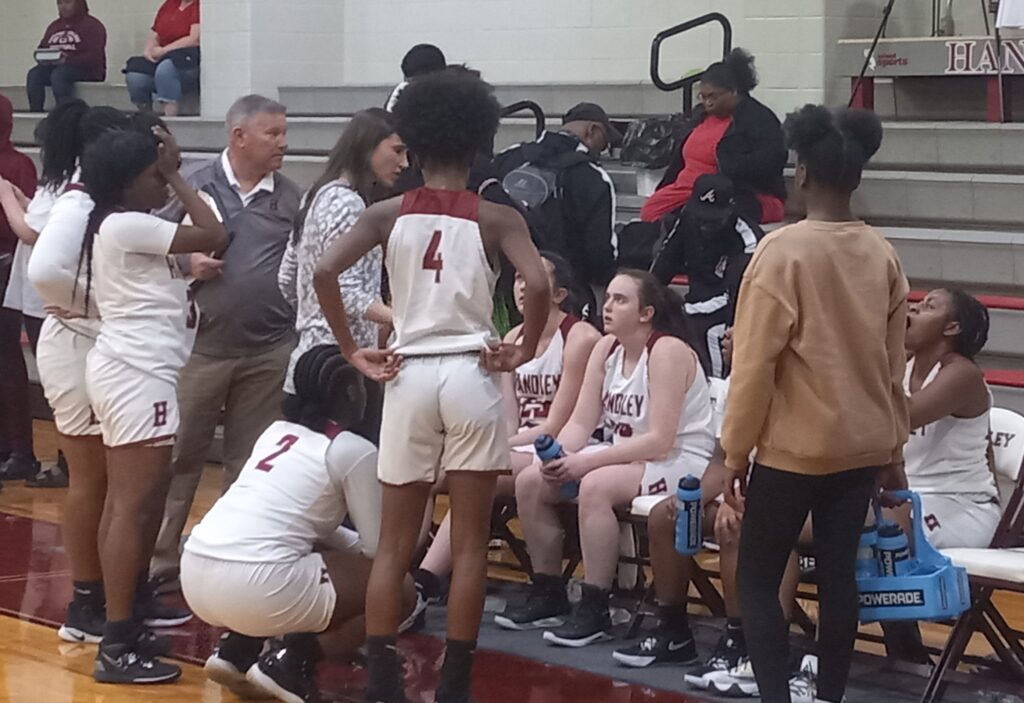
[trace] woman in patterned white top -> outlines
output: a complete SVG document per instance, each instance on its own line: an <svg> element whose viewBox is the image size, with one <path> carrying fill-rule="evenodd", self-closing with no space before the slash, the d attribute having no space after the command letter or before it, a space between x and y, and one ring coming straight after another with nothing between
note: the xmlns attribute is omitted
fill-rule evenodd
<svg viewBox="0 0 1024 703"><path fill-rule="evenodd" d="M325 172L307 192L304 204L297 217L294 232L280 267L278 279L283 296L297 309L296 329L299 341L291 356L284 391L294 393L292 381L295 363L305 352L317 345L336 342L322 313L313 288L313 271L316 263L331 244L350 230L367 206L385 194L408 164L405 145L395 131L393 119L384 109L373 108L355 114L330 154ZM382 327L389 330L391 323L391 309L382 302L381 289L383 251L377 247L340 275L338 280L356 341L362 347L377 348ZM375 414L368 406L368 415Z"/></svg>

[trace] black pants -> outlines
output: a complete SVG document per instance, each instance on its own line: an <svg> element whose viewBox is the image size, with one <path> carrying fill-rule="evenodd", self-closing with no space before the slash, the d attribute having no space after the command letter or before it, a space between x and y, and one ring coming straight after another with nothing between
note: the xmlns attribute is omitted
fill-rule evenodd
<svg viewBox="0 0 1024 703"><path fill-rule="evenodd" d="M57 103L75 96L75 84L79 82L92 81L91 72L83 67L65 64L38 64L28 71L26 85L30 108L31 112L42 112L44 108L46 86L51 86Z"/></svg>
<svg viewBox="0 0 1024 703"><path fill-rule="evenodd" d="M821 476L807 476L755 464L747 492L738 563L738 591L746 641L763 703L789 703L789 630L778 596L785 566L809 513L812 517L820 614L818 626L818 697L826 701L840 701L845 691L858 623L859 609L855 572L856 552L878 471L876 466Z"/></svg>

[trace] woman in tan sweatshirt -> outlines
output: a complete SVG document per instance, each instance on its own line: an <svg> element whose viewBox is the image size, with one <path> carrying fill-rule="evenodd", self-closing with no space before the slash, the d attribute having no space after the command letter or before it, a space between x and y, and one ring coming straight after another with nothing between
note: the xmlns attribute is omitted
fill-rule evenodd
<svg viewBox="0 0 1024 703"><path fill-rule="evenodd" d="M795 188L807 207L807 219L769 234L760 244L743 278L734 332L735 346L729 401L721 443L737 479L726 499L744 514L739 559L738 586L746 640L760 694L765 703L841 701L845 690L858 620L855 555L866 512L879 480L900 457L908 432L908 413L904 389L907 282L893 247L880 234L853 215L850 202L866 163L881 145L882 126L874 114L808 105L788 118L785 125L789 147L797 153ZM801 674L790 679L788 629L778 597L783 570L809 513L813 521L821 613L819 625L819 669L816 686ZM756 449L756 460L746 486L749 458Z"/></svg>

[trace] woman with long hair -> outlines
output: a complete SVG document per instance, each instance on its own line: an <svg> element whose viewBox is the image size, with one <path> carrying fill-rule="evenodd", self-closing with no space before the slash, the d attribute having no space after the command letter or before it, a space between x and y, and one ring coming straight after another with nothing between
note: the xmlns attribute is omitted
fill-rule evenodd
<svg viewBox="0 0 1024 703"><path fill-rule="evenodd" d="M711 405L707 381L693 349L686 343L685 320L678 297L647 272L623 270L608 285L603 311L605 337L595 346L588 359L583 384L570 419L558 436L566 456L544 464L536 463L521 473L516 480L517 505L534 568L534 579L528 599L522 606L509 607L495 622L511 630L551 626L570 616L560 627L544 633L544 640L556 645L580 647L609 637L610 621L608 601L617 564L619 527L613 509L629 506L635 496L669 493L687 473L701 477L708 465L714 445ZM561 579L563 535L557 512L563 483L579 482L579 522L585 575L582 600L569 616L569 605ZM612 439L608 443L587 447L589 438L599 427Z"/></svg>
<svg viewBox="0 0 1024 703"><path fill-rule="evenodd" d="M148 582L148 566L161 520L170 474L171 451L179 423L177 383L181 368L189 358L199 314L187 297L187 284L173 254L222 251L228 243L227 233L215 214L179 174L180 151L169 133L154 127L153 134L124 129L104 133L86 149L82 159L82 183L95 204L83 242L80 263L85 275L84 306L94 299L101 321L95 345L88 355L86 367L87 392L101 431L106 454L107 492L101 520L99 549L106 597L106 620L93 675L98 681L108 683L158 683L177 680L181 668L158 660L140 642L145 630L135 606L137 589ZM194 225L178 225L148 213L165 205L171 189L181 201Z"/></svg>
<svg viewBox="0 0 1024 703"><path fill-rule="evenodd" d="M285 384L286 393L294 393L293 372L298 359L316 345L334 342L334 336L322 312L313 287L313 271L316 263L332 243L346 234L368 206L387 194L399 175L408 166L405 145L395 131L394 118L383 109L373 108L355 114L329 155L326 169L306 194L305 201L296 218L293 234L279 270L278 281L283 294L296 309L297 345L291 356ZM392 322L391 310L382 299L383 251L378 246L340 275L338 281L350 318L354 335L361 346L377 348L383 331L389 330ZM379 423L381 398L380 389L368 387L367 424Z"/></svg>

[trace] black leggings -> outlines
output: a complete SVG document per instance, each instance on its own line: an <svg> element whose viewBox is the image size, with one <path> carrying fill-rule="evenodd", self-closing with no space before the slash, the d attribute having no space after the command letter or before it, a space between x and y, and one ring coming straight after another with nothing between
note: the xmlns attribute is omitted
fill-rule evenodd
<svg viewBox="0 0 1024 703"><path fill-rule="evenodd" d="M845 691L858 623L859 610L855 572L856 552L878 471L876 466L820 476L798 474L755 464L747 491L738 563L738 591L746 641L763 703L789 703L789 629L778 596L784 570L809 512L812 517L820 614L818 626L818 697L826 701L841 701Z"/></svg>

